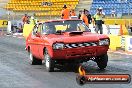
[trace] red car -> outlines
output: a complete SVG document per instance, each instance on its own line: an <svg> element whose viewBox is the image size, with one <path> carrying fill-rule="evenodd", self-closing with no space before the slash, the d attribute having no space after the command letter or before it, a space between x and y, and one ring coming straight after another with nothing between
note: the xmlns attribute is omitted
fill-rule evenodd
<svg viewBox="0 0 132 88"><path fill-rule="evenodd" d="M92 33L91 33L89 29L81 20L70 19L68 20L56 20L48 21L41 23L39 23L34 27L32 32L28 37L26 41L26 50L29 52L30 56L30 60L32 61L32 65L41 65L43 60L45 60L44 61L46 68L49 72L54 71L54 68L56 64L62 64L69 63L73 64L73 65L82 63L83 62L87 62L88 60L92 60L96 62L99 68L102 69L106 68L108 60L107 52L109 47L110 41L108 36L100 34Z"/></svg>

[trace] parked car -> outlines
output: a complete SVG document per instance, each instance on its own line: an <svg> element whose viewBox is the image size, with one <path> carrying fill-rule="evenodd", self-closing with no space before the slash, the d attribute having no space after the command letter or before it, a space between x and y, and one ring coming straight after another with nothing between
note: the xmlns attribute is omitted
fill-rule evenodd
<svg viewBox="0 0 132 88"><path fill-rule="evenodd" d="M106 68L108 60L108 57L107 52L109 48L110 41L108 36L106 35L101 34L91 33L89 29L82 20L72 19L66 20L63 19L59 20L52 20L41 23L38 23L33 29L32 33L30 34L26 40L26 49L29 53L30 59L32 63L32 65L41 65L43 60L45 60L44 61L47 71L52 72L50 71L54 71L55 65L58 64L62 64L69 63L74 65L75 66L78 64L91 60L95 61L100 69L102 69Z"/></svg>

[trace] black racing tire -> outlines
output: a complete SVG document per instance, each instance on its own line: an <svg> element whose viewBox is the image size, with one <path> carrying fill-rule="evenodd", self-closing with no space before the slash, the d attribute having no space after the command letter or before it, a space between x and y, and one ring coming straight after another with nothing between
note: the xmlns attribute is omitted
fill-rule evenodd
<svg viewBox="0 0 132 88"><path fill-rule="evenodd" d="M100 70L104 70L107 66L108 61L108 57L107 53L103 55L96 58L96 62Z"/></svg>
<svg viewBox="0 0 132 88"><path fill-rule="evenodd" d="M49 72L53 72L54 70L54 63L55 65L53 58L52 60L49 54L48 55L48 51L49 50L45 49L44 54L45 66L47 71Z"/></svg>
<svg viewBox="0 0 132 88"><path fill-rule="evenodd" d="M42 65L42 60L38 59L35 57L33 55L30 51L29 54L29 58L32 65Z"/></svg>

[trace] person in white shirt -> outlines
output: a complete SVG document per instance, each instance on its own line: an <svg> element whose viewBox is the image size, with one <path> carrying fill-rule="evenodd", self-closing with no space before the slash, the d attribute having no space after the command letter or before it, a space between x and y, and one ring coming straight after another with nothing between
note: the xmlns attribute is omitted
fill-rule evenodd
<svg viewBox="0 0 132 88"><path fill-rule="evenodd" d="M102 24L104 24L105 12L104 12L102 7L99 7L99 11L100 9L102 16L103 14L102 20Z"/></svg>
<svg viewBox="0 0 132 88"><path fill-rule="evenodd" d="M105 17L105 12L104 12L102 7L99 7L99 10L101 10L104 17Z"/></svg>

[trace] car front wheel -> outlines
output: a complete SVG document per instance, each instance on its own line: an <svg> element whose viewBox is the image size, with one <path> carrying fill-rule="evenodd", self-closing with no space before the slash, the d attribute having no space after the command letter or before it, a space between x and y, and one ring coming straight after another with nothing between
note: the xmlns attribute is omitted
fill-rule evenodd
<svg viewBox="0 0 132 88"><path fill-rule="evenodd" d="M29 52L29 58L31 62L32 65L42 65L42 60L35 58L31 52Z"/></svg>
<svg viewBox="0 0 132 88"><path fill-rule="evenodd" d="M45 49L44 56L46 69L48 72L53 72L54 70L54 59L53 61L48 53L48 51L49 50Z"/></svg>
<svg viewBox="0 0 132 88"><path fill-rule="evenodd" d="M108 56L107 53L101 56L97 57L96 62L99 68L102 70L106 68L108 60Z"/></svg>

